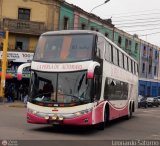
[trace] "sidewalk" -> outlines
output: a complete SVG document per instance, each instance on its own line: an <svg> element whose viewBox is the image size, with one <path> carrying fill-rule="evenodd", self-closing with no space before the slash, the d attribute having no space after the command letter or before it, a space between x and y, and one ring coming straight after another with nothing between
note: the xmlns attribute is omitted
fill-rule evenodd
<svg viewBox="0 0 160 146"><path fill-rule="evenodd" d="M15 107L26 108L26 104L25 104L21 101L17 101L17 100L13 102L8 102L6 101L0 102L0 106L4 106L3 105L10 107Z"/></svg>

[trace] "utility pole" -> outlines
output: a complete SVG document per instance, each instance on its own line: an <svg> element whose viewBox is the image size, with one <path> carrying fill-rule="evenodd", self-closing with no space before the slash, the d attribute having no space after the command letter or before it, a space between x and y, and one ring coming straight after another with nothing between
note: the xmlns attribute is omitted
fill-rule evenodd
<svg viewBox="0 0 160 146"><path fill-rule="evenodd" d="M2 61L2 71L1 75L0 90L0 101L3 102L4 98L4 94L5 84L6 76L7 62L7 55L8 43L8 39L9 33L10 32L6 31L4 33L3 45L2 58L1 63Z"/></svg>

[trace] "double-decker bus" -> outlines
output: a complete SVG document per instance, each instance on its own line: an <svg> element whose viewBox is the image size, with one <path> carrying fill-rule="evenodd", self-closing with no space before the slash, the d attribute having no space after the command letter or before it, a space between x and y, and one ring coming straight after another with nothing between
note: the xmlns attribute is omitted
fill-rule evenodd
<svg viewBox="0 0 160 146"><path fill-rule="evenodd" d="M106 124L111 120L124 116L130 118L137 107L138 87L138 66L136 61L120 48L101 33L87 30L64 30L62 31L46 32L40 36L33 59L31 63L23 64L18 68L18 79L22 79L22 72L24 67L31 66L31 70L29 98L27 105L28 112L27 113L27 119L28 123L43 124L78 125L97 125L100 129L104 129Z"/></svg>

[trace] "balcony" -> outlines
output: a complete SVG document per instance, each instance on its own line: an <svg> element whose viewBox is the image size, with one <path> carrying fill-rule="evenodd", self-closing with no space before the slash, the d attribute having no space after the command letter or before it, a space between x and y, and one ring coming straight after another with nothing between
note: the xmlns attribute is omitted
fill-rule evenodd
<svg viewBox="0 0 160 146"><path fill-rule="evenodd" d="M3 21L2 23L1 21L1 29L6 28L7 28L9 32L16 33L26 34L39 35L44 32L47 31L46 26L45 28L45 23L41 22L36 22L23 20L13 19L8 18L4 18Z"/></svg>

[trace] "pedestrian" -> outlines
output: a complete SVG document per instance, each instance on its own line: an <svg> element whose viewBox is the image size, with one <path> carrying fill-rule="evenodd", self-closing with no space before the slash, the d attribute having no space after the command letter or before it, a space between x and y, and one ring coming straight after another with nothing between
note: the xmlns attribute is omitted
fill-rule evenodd
<svg viewBox="0 0 160 146"><path fill-rule="evenodd" d="M18 89L18 99L22 101L23 101L23 85L21 84Z"/></svg>
<svg viewBox="0 0 160 146"><path fill-rule="evenodd" d="M25 92L24 100L24 104L27 104L28 98L29 97L27 92Z"/></svg>

